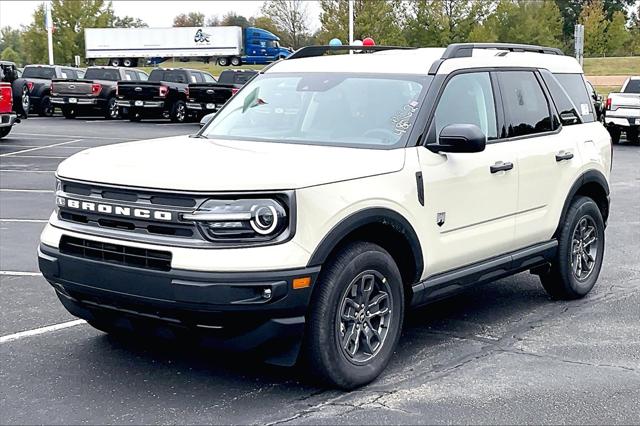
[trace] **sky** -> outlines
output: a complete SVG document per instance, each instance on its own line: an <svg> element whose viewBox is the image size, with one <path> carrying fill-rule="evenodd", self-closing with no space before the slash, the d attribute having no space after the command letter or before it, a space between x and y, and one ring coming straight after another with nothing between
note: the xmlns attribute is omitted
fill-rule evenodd
<svg viewBox="0 0 640 426"><path fill-rule="evenodd" d="M206 17L217 15L221 17L229 11L248 17L258 15L264 1L250 1L246 0L234 1L219 0L211 1L145 1L113 0L113 6L116 16L122 16L126 15L141 19L152 27L170 27L175 16L181 13L196 11L204 13ZM32 19L32 13L42 1L30 1L0 0L0 27L8 26L17 27L31 23ZM320 9L318 1L308 1L308 8L311 30L319 29L319 15Z"/></svg>

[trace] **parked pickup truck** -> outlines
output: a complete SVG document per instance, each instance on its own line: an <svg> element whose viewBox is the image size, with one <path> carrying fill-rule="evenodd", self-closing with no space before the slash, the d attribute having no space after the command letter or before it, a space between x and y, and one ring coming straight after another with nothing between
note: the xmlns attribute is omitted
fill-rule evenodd
<svg viewBox="0 0 640 426"><path fill-rule="evenodd" d="M119 67L96 66L88 68L83 79L56 79L52 81L51 88L52 96L51 101L53 105L60 107L65 118L70 119L74 118L78 115L91 115L98 113L108 119L116 119L119 115L119 110L116 104L116 90L118 81L125 80L144 80L149 76L141 70Z"/></svg>
<svg viewBox="0 0 640 426"><path fill-rule="evenodd" d="M20 120L17 115L13 110L13 102L12 87L10 83L0 82L0 138L7 136L10 132L14 124L19 122Z"/></svg>
<svg viewBox="0 0 640 426"><path fill-rule="evenodd" d="M118 83L118 89L117 104L123 116L128 116L131 121L137 121L144 117L168 117L175 122L184 122L190 117L186 105L190 92L189 84L216 83L215 77L206 72L189 69L167 69L157 68L150 73L148 81L122 81Z"/></svg>
<svg viewBox="0 0 640 426"><path fill-rule="evenodd" d="M186 105L187 109L200 119L209 113L217 111L221 107L248 81L256 75L258 71L248 70L226 70L221 73L217 82L193 83L188 85L189 95Z"/></svg>
<svg viewBox="0 0 640 426"><path fill-rule="evenodd" d="M14 89L14 102L21 102L23 110L28 110L41 116L52 116L54 112L54 106L51 102L51 97L50 88L52 80L57 79L74 79L81 78L81 70L77 68L53 65L29 65L24 68L22 78L13 83ZM28 87L28 103L24 96L25 92L24 87ZM16 93L16 91L21 91L21 93Z"/></svg>
<svg viewBox="0 0 640 426"><path fill-rule="evenodd" d="M610 93L606 101L605 112L605 124L610 134L613 143L618 143L620 138L621 132L625 131L628 142L635 143L639 142L638 136L640 125L640 76L634 76L626 79L620 93Z"/></svg>

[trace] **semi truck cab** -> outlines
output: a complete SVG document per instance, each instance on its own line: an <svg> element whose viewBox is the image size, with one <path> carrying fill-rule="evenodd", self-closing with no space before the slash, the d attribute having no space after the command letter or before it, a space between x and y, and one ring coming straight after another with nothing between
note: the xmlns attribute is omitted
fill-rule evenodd
<svg viewBox="0 0 640 426"><path fill-rule="evenodd" d="M241 60L247 64L266 64L273 61L287 57L292 52L287 48L281 47L279 43L279 37L268 31L263 29L252 27L247 27L244 31L244 50L245 54Z"/></svg>

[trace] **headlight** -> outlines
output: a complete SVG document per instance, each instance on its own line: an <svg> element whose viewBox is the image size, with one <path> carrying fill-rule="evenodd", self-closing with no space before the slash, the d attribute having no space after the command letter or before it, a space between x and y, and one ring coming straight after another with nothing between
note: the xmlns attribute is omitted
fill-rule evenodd
<svg viewBox="0 0 640 426"><path fill-rule="evenodd" d="M274 199L250 199L228 200L211 199L206 201L194 212L181 214L183 220L196 222L203 235L208 239L215 242L265 242L275 240L282 236L289 228L289 216L285 205Z"/></svg>

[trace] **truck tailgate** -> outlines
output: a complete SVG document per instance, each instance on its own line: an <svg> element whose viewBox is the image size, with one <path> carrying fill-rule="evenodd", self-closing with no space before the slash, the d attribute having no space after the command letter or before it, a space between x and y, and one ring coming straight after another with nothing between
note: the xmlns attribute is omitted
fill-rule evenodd
<svg viewBox="0 0 640 426"><path fill-rule="evenodd" d="M194 84L189 84L189 100L193 102L208 103L223 104L236 92L236 86L213 83L196 83Z"/></svg>
<svg viewBox="0 0 640 426"><path fill-rule="evenodd" d="M120 99L135 100L148 100L153 99L159 96L159 91L162 84L161 82L135 81L123 81L118 83L118 96Z"/></svg>
<svg viewBox="0 0 640 426"><path fill-rule="evenodd" d="M54 79L51 83L51 89L52 94L59 95L92 95L92 88L93 80L83 80L61 79Z"/></svg>

